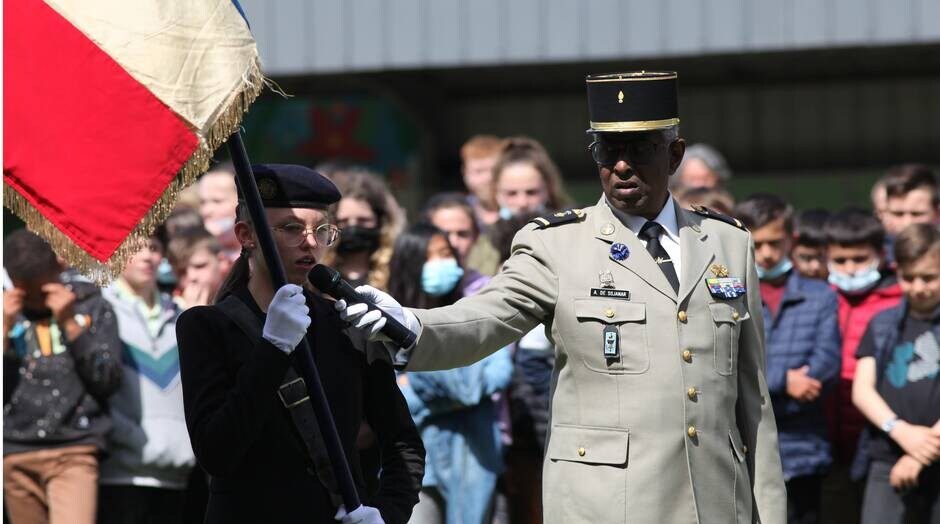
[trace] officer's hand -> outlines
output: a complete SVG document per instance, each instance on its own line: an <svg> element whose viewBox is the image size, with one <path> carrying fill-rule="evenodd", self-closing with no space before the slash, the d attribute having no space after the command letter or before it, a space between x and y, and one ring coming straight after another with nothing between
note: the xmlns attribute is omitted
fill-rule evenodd
<svg viewBox="0 0 940 524"><path fill-rule="evenodd" d="M263 338L267 340L280 350L289 355L301 341L306 333L311 321L302 288L293 284L286 284L277 290L268 308L265 323L263 329Z"/></svg>
<svg viewBox="0 0 940 524"><path fill-rule="evenodd" d="M338 510L334 518L344 524L385 524L377 508L361 505L350 513L346 513L345 508L342 504Z"/></svg>
<svg viewBox="0 0 940 524"><path fill-rule="evenodd" d="M419 328L419 324L414 314L400 305L393 297L368 285L355 288L358 293L381 309L381 311L371 310L363 303L353 304L347 304L345 300L338 300L334 306L339 313L341 319L350 324L351 335L358 335L352 338L383 341L384 342L390 340L380 333L386 322L385 315L395 319L411 331L416 332Z"/></svg>

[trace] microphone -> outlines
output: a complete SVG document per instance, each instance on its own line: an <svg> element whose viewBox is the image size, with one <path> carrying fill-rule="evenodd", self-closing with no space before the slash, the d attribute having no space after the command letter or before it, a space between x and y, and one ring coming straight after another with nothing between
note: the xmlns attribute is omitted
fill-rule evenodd
<svg viewBox="0 0 940 524"><path fill-rule="evenodd" d="M342 298L348 303L361 303L366 304L369 310L383 310L357 292L350 284L343 279L338 271L322 264L318 264L308 272L308 280L322 292L330 295L338 299ZM418 336L394 318L383 311L383 315L386 319L386 324L380 331L396 345L403 348L411 347Z"/></svg>

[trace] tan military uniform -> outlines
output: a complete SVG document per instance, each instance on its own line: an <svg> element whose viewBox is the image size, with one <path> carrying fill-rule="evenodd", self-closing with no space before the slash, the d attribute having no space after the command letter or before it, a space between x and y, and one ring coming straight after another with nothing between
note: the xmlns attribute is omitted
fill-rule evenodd
<svg viewBox="0 0 940 524"><path fill-rule="evenodd" d="M518 339L541 322L557 348L553 379L551 427L544 466L543 492L545 523L785 523L786 497L777 445L776 429L764 375L763 331L759 290L749 232L676 206L682 256L679 297L638 238L618 220L602 199L598 205L584 209L578 220L543 228L531 223L516 235L511 259L482 292L448 307L414 311L423 326L416 346L410 351L409 370L433 370L470 364ZM714 298L704 282L722 267L747 286L746 295L732 299ZM629 291L629 299L591 296L602 272L616 290ZM617 325L619 356L604 357L604 330ZM619 262L610 255L613 242L627 245L630 256Z"/></svg>

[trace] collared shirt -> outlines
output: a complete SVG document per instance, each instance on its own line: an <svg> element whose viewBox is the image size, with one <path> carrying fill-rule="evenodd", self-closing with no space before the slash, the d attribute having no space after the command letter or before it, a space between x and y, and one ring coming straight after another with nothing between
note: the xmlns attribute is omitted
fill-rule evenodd
<svg viewBox="0 0 940 524"><path fill-rule="evenodd" d="M153 306L148 306L146 302L137 294L123 278L120 278L115 281L115 289L118 295L121 299L132 303L146 322L148 330L151 336L156 336L163 324L163 314L164 310L159 291L154 288Z"/></svg>
<svg viewBox="0 0 940 524"><path fill-rule="evenodd" d="M664 232L661 236L660 242L670 258L677 275L682 278L682 264L678 225L674 200L670 194L664 206L654 220L664 228ZM639 232L648 220L640 216L628 214L615 208L605 197L605 202L619 220L639 238ZM646 240L640 238L641 243L646 247Z"/></svg>

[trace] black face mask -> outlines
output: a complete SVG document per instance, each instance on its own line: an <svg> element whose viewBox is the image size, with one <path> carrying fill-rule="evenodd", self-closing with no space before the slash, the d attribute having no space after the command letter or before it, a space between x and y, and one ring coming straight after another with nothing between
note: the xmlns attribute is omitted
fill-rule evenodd
<svg viewBox="0 0 940 524"><path fill-rule="evenodd" d="M381 232L379 228L365 228L357 226L344 227L336 250L341 254L345 254L365 251L371 253L377 250L379 246Z"/></svg>
<svg viewBox="0 0 940 524"><path fill-rule="evenodd" d="M36 321L48 319L52 317L52 313L51 309L47 308L35 309L29 309L25 307L21 310L23 317L30 321Z"/></svg>

